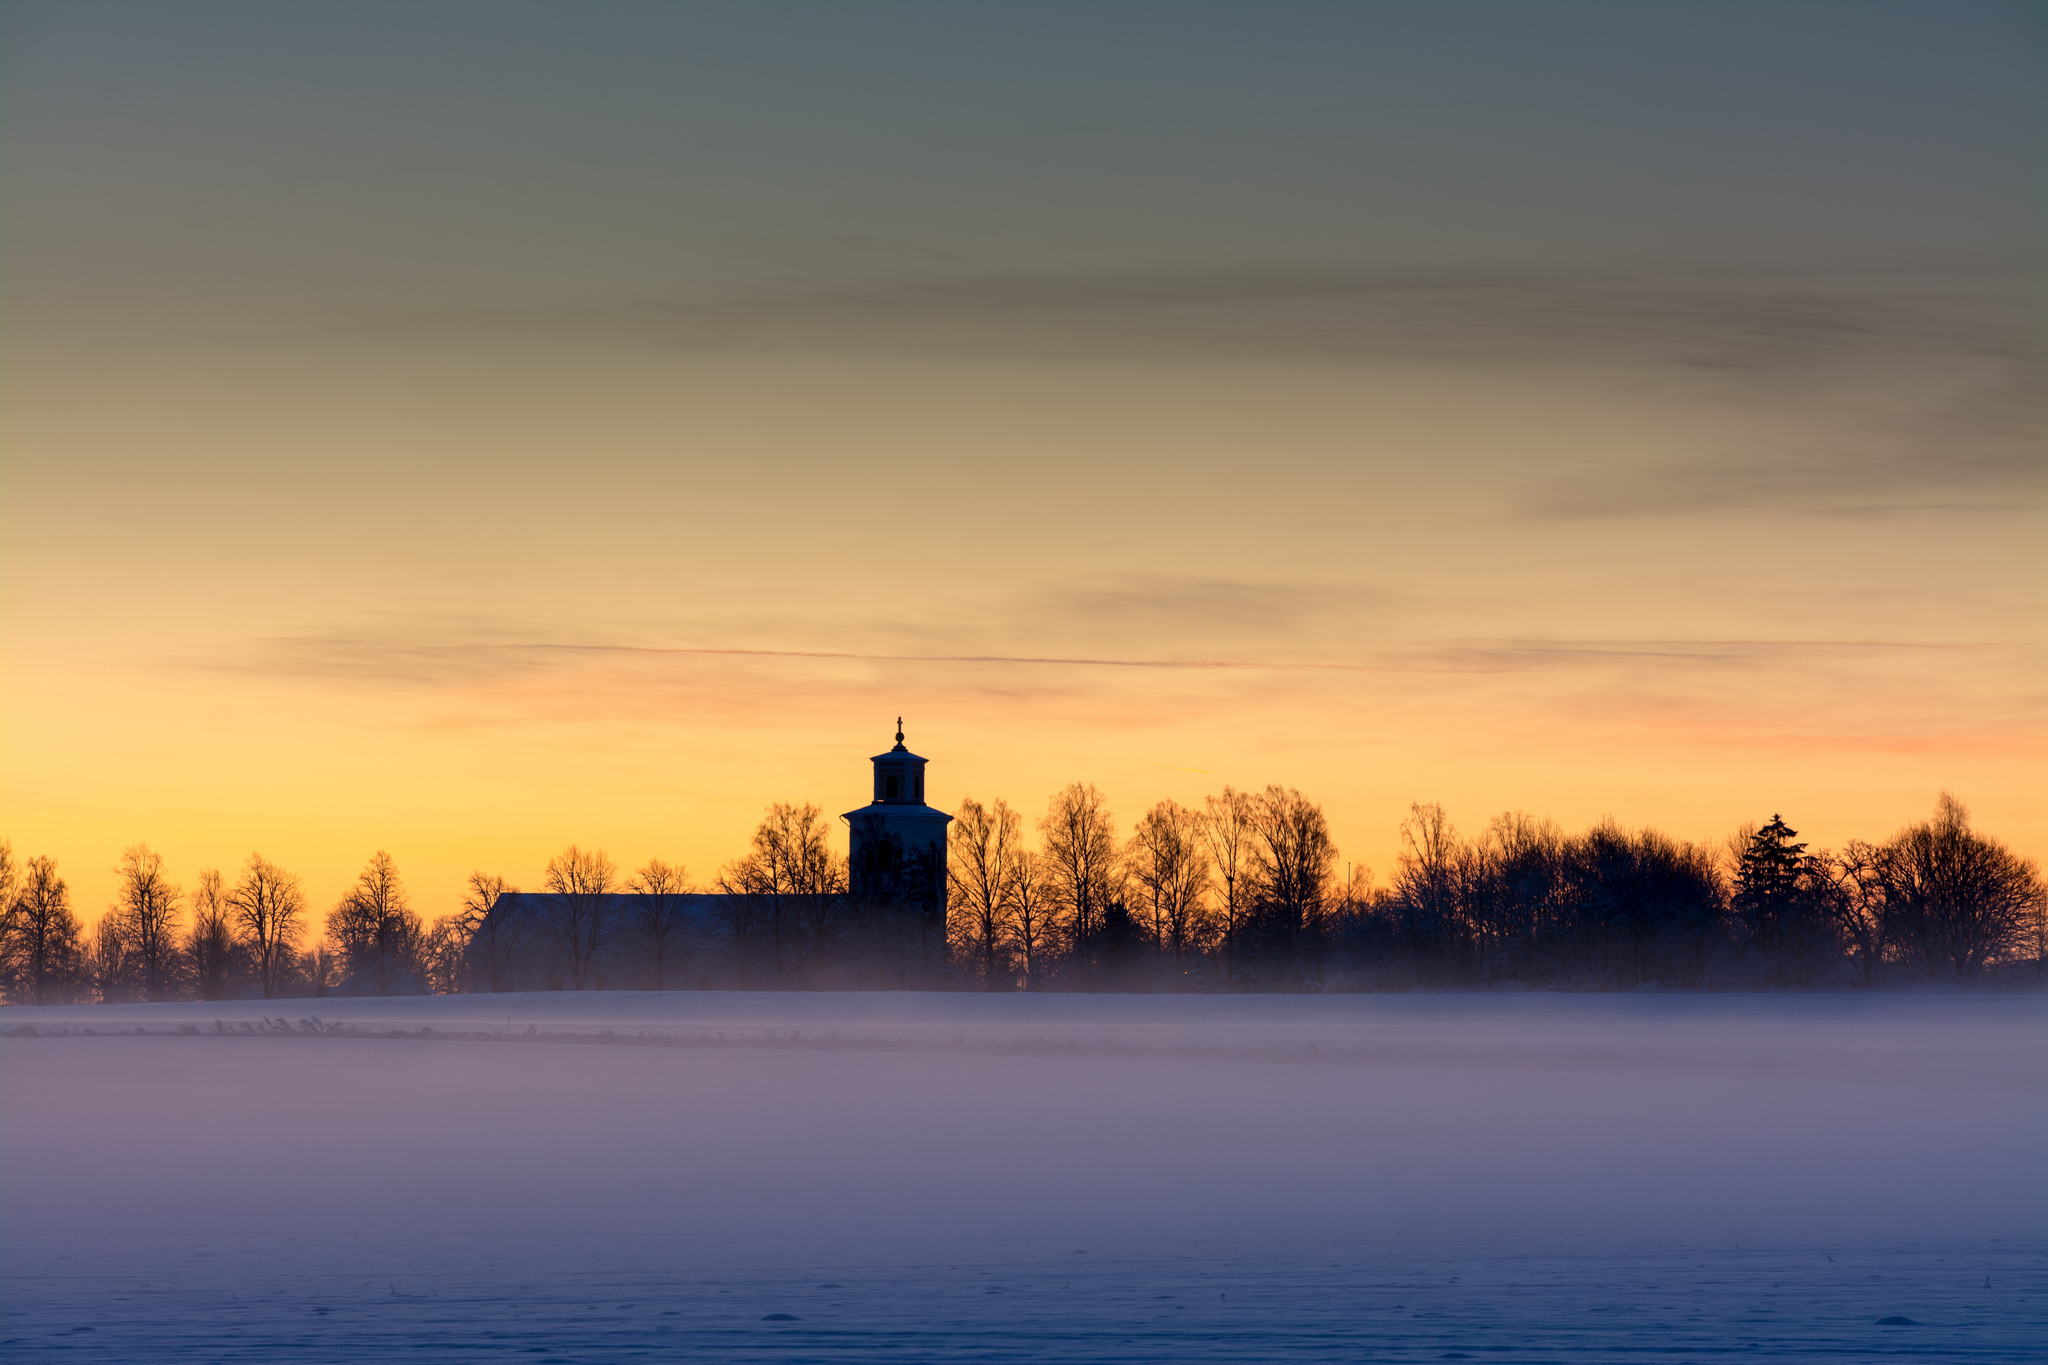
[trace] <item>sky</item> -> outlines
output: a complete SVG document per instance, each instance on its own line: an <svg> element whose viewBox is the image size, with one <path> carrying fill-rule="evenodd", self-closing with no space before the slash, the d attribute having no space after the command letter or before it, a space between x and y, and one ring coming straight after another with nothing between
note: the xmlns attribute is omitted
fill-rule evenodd
<svg viewBox="0 0 2048 1365"><path fill-rule="evenodd" d="M1065 782L1098 783L1125 828L1153 801L1278 782L1323 802L1344 861L1389 876L1410 802L1439 801L1467 833L1514 809L1581 826L1605 816L1709 842L1779 811L1815 845L1885 836L1953 789L1987 832L2047 855L2041 334L2046 18L2030 4L190 5L0 7L0 837L58 860L88 921L108 903L121 848L147 841L181 881L260 853L302 874L316 915L384 848L428 915L448 912L473 868L528 886L568 843L714 874L776 800L853 809L901 714L939 805L1004 797L1033 820Z"/></svg>

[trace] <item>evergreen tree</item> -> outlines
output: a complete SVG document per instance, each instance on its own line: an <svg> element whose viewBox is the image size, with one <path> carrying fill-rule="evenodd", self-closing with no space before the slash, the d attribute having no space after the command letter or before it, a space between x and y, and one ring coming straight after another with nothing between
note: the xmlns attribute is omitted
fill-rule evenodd
<svg viewBox="0 0 2048 1365"><path fill-rule="evenodd" d="M1736 909L1743 919L1751 942L1766 952L1777 951L1792 920L1797 919L1803 876L1807 866L1806 844L1794 842L1797 833L1775 812L1770 822L1752 835L1739 859L1736 875Z"/></svg>

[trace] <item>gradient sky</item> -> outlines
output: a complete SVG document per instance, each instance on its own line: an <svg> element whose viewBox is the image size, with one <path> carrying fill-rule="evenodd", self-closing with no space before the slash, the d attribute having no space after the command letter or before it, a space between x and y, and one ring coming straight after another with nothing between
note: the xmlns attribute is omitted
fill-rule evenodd
<svg viewBox="0 0 2048 1365"><path fill-rule="evenodd" d="M59 858L88 920L106 904L120 848L147 840L181 878L261 852L302 873L322 912L377 847L395 854L423 912L445 913L472 867L534 886L546 856L572 841L713 873L775 799L853 808L900 712L941 804L1002 795L1034 816L1066 780L1101 784L1125 827L1154 799L1278 781L1324 802L1345 860L1388 873L1408 802L1440 799L1465 830L1516 807L1579 826L1605 814L1704 840L1780 811L1817 844L1889 834L1949 787L2022 852L2048 854L2040 341L2048 26L2034 4L1919 5L5 5L0 40L0 835Z"/></svg>

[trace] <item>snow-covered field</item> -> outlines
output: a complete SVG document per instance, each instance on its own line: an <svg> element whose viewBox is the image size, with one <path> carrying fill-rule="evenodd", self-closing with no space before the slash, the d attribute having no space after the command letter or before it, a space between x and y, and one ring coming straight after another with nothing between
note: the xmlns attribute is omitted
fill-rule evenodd
<svg viewBox="0 0 2048 1365"><path fill-rule="evenodd" d="M607 993L0 1010L2 1354L9 1360L612 1360L616 1359L1633 1360L1684 1352L1782 1358L2036 1360L2048 1331L2048 1000L2022 995L1178 997Z"/></svg>

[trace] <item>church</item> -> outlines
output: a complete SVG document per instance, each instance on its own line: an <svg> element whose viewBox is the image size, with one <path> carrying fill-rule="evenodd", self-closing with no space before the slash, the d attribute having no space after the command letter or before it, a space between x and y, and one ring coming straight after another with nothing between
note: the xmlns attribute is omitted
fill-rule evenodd
<svg viewBox="0 0 2048 1365"><path fill-rule="evenodd" d="M473 935L467 954L471 991L548 990L574 986L604 989L740 989L804 985L905 987L936 984L946 966L948 814L926 803L926 759L907 749L900 716L892 748L871 758L870 801L840 816L848 830L847 890L839 895L749 895L706 892L659 897L628 893L568 897L544 892L505 892Z"/></svg>
<svg viewBox="0 0 2048 1365"><path fill-rule="evenodd" d="M900 716L893 749L872 758L872 794L870 803L841 817L849 827L849 893L856 902L908 897L921 901L935 896L940 919L944 914L947 828L953 818L925 803L925 759L906 749Z"/></svg>

